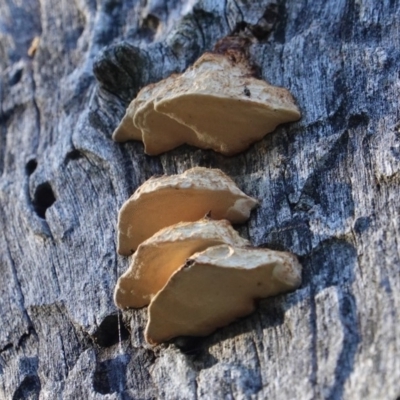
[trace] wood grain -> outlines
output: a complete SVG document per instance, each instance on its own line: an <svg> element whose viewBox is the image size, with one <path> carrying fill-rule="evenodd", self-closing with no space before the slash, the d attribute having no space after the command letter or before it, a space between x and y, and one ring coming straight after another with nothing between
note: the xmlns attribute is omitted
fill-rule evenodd
<svg viewBox="0 0 400 400"><path fill-rule="evenodd" d="M0 321L0 399L382 399L397 400L400 395L400 222L399 25L400 1L392 0L373 1L331 0L316 2L279 0L275 7L267 1L250 2L243 0L212 1L56 0L0 0ZM247 225L238 229L257 246L292 251L299 256L304 268L303 283L298 291L261 302L256 313L202 339L178 339L173 343L150 349L144 342L145 310L123 312L122 354L118 345L118 319L111 295L118 276L128 267L129 259L116 255L116 221L118 209L140 184L153 175L179 173L196 165L219 168L232 177L244 192L262 201ZM261 40L250 49L264 79L291 90L304 116L299 122L283 126L238 156L228 158L215 153L184 146L158 157L145 156L141 143L115 144L110 138L128 103L142 86L181 71L224 36L240 29L256 30ZM27 55L35 36L40 38L35 53Z"/></svg>

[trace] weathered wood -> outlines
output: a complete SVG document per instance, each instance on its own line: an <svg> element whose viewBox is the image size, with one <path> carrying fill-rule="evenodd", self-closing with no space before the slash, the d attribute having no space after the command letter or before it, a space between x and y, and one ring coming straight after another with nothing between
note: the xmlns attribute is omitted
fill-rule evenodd
<svg viewBox="0 0 400 400"><path fill-rule="evenodd" d="M400 2L395 0L328 0L319 2L283 1L272 7L269 1L151 1L119 0L33 1L0 0L0 233L0 399L129 399L231 399L397 399L400 395L400 218L399 31ZM145 310L123 312L122 353L118 345L118 317L111 296L117 277L127 268L129 260L116 254L116 218L118 208L140 184L154 174L172 174L196 165L221 168L248 194L261 199L261 205L240 232L256 245L288 250L298 254L304 267L303 284L296 292L261 302L258 312L203 339L182 339L153 349L144 343ZM116 144L110 138L128 103L140 87L182 70L225 35L244 28L258 32L261 41L250 50L266 81L289 88L304 114L300 122L281 127L244 153L231 158L185 146L158 157L145 156L141 143ZM35 36L41 38L34 56L26 54Z"/></svg>

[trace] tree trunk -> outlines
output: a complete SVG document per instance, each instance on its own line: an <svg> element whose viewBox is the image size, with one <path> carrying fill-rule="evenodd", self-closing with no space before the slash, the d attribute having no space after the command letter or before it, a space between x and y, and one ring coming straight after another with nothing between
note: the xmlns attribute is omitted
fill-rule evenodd
<svg viewBox="0 0 400 400"><path fill-rule="evenodd" d="M362 0L291 1L203 0L196 1L118 0L0 0L0 123L0 272L3 280L0 290L0 399L12 399L375 399L395 399L400 397L400 184L399 66L400 60L399 0ZM118 209L140 184L155 174L177 174L193 166L218 167L234 179L242 190L262 203L239 232L257 246L288 250L298 255L303 266L303 285L295 292L262 301L254 314L201 339L181 339L153 348L145 343L143 336L147 310L134 310L121 313L121 324L111 296L118 276L127 269L130 259L116 255L116 221ZM238 30L253 30L260 40L251 47L252 59L260 68L263 79L291 90L302 112L302 120L279 128L243 153L231 158L186 146L156 157L146 156L140 142L116 143L110 139L129 102L142 86L183 70L225 35Z"/></svg>

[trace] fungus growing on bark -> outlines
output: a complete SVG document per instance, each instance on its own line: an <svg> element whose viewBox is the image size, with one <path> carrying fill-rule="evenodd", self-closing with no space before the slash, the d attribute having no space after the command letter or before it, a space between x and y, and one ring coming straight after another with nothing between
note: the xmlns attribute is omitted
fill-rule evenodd
<svg viewBox="0 0 400 400"><path fill-rule="evenodd" d="M137 98L130 105L124 118L113 135L114 140L123 141L132 139L144 141L146 154L157 155L185 143L205 149L212 149L225 155L233 155L245 150L253 143L272 131L281 123L299 120L300 113L290 92L283 88L273 86L252 76L252 69L241 53L234 57L236 51L231 51L226 54L205 53L194 65L181 75L174 75L156 84L149 85L140 91ZM137 107L137 101L141 102L141 107Z"/></svg>
<svg viewBox="0 0 400 400"><path fill-rule="evenodd" d="M114 141L120 142L124 142L130 140L142 140L142 134L140 130L133 123L133 117L137 107L135 98L129 105L123 118L118 126L113 133L112 137Z"/></svg>
<svg viewBox="0 0 400 400"><path fill-rule="evenodd" d="M211 246L226 244L239 247L250 246L248 240L241 238L227 220L214 221L207 218L194 222L179 223L163 229L139 245L137 250L133 257L129 268L119 279L115 288L114 297L115 304L122 309L131 307L138 308L148 305L153 297L163 288L173 273L184 264L187 258L198 252L202 251Z"/></svg>
<svg viewBox="0 0 400 400"><path fill-rule="evenodd" d="M173 75L155 84L148 85L141 90L136 97L130 104L123 119L114 132L112 137L115 141L122 142L129 140L142 140L145 148L145 153L151 155L157 155L175 148L185 143L197 146L198 142L195 132L187 126L183 125L166 115L155 111L154 106L154 101L158 93L166 87L171 86L172 82L176 79L177 75Z"/></svg>
<svg viewBox="0 0 400 400"><path fill-rule="evenodd" d="M154 102L159 93L171 86L176 78L175 74L153 86L149 97L137 111L134 116L133 121L134 125L141 130L146 154L155 155L171 150L185 143L197 146L198 142L195 132L190 128L169 117L165 114L157 112L154 108Z"/></svg>
<svg viewBox="0 0 400 400"><path fill-rule="evenodd" d="M122 255L131 255L141 243L163 228L182 222L196 221L208 214L213 220L226 219L233 223L243 223L249 218L250 212L259 202L243 193L229 177L219 170L199 167L195 167L181 174L156 178L151 178L140 187L136 191L124 204L120 210L118 220L118 253Z"/></svg>
<svg viewBox="0 0 400 400"><path fill-rule="evenodd" d="M124 142L130 140L142 140L142 134L141 130L134 125L133 119L138 108L145 103L152 92L154 85L150 84L144 88L139 92L137 96L129 105L123 118L118 126L113 133L112 137L114 141L120 142Z"/></svg>
<svg viewBox="0 0 400 400"><path fill-rule="evenodd" d="M300 119L300 113L289 91L283 88L273 86L261 80L252 77L249 65L242 61L234 62L226 56L219 54L205 53L198 61L179 78L175 80L174 85L161 93L154 104L156 111L163 113L195 131L202 148L209 148L226 155L233 155L245 150L253 143L261 139L268 133L273 131L279 124Z"/></svg>
<svg viewBox="0 0 400 400"><path fill-rule="evenodd" d="M205 336L217 329L253 312L256 300L275 295L295 289L301 284L301 266L295 256L289 253L275 251L264 249L235 248L228 245L219 245L207 249L190 257L184 265L173 274L166 285L151 301L148 311L149 318L145 333L146 340L151 344L157 344L171 339L177 336Z"/></svg>

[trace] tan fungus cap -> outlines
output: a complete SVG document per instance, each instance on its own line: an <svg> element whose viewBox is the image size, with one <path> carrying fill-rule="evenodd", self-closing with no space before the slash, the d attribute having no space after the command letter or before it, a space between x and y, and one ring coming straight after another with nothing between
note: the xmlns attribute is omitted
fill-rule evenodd
<svg viewBox="0 0 400 400"><path fill-rule="evenodd" d="M196 146L198 142L196 134L192 129L185 125L180 124L179 122L165 114L157 112L154 108L154 102L159 93L173 86L178 75L173 75L154 85L150 91L147 101L142 104L137 110L134 116L133 121L134 125L142 131L142 138L145 148L145 153L151 155L158 155L162 153L173 149L185 143Z"/></svg>
<svg viewBox="0 0 400 400"><path fill-rule="evenodd" d="M133 117L137 109L138 105L140 101L139 94L138 97L133 100L128 107L124 116L120 123L115 130L112 135L112 139L117 142L124 142L130 140L142 140L142 134L140 130L134 125L133 121Z"/></svg>
<svg viewBox="0 0 400 400"><path fill-rule="evenodd" d="M128 108L125 116L113 134L113 139L117 141L142 140L145 146L145 152L150 155L157 155L170 150L185 143L205 149L211 149L229 156L241 152L273 130L281 123L295 121L300 118L300 112L289 90L273 86L264 81L252 77L251 67L243 57L237 57L237 61L233 61L229 54L204 53L195 64L180 75L175 74L157 83L149 85L141 90Z"/></svg>
<svg viewBox="0 0 400 400"><path fill-rule="evenodd" d="M133 257L129 268L119 279L115 288L114 297L115 304L122 309L131 307L138 308L148 305L153 297L162 289L173 273L185 263L186 259L197 252L202 251L211 246L222 244L227 244L240 247L251 245L247 240L240 237L227 220L214 221L207 218L199 221L180 223L163 229L139 245L137 250Z"/></svg>
<svg viewBox="0 0 400 400"><path fill-rule="evenodd" d="M118 218L118 253L122 255L131 255L141 243L163 228L182 222L196 221L208 214L213 220L226 219L233 223L243 223L248 219L251 211L259 202L243 193L229 177L219 170L199 167L195 167L181 174L150 179L137 189L133 195L125 202L120 210Z"/></svg>
<svg viewBox="0 0 400 400"><path fill-rule="evenodd" d="M212 149L225 155L233 155L245 150L253 143L263 138L267 133L271 132L281 123L299 120L301 115L290 92L286 89L273 86L262 80L257 79L251 76L251 72L247 63L234 63L225 55L205 53L196 63L183 74L175 80L173 86L168 86L165 91L160 91L154 104L155 110L161 113L165 114L193 130L197 135L200 148Z"/></svg>
<svg viewBox="0 0 400 400"><path fill-rule="evenodd" d="M151 344L157 344L181 335L190 336L206 336L218 328L226 325L253 312L256 300L286 292L297 288L301 283L301 266L295 256L289 253L275 251L264 249L235 248L228 245L213 246L200 253L195 254L187 260L186 264L176 271L165 286L151 301L148 311L149 318L145 333L146 340Z"/></svg>

